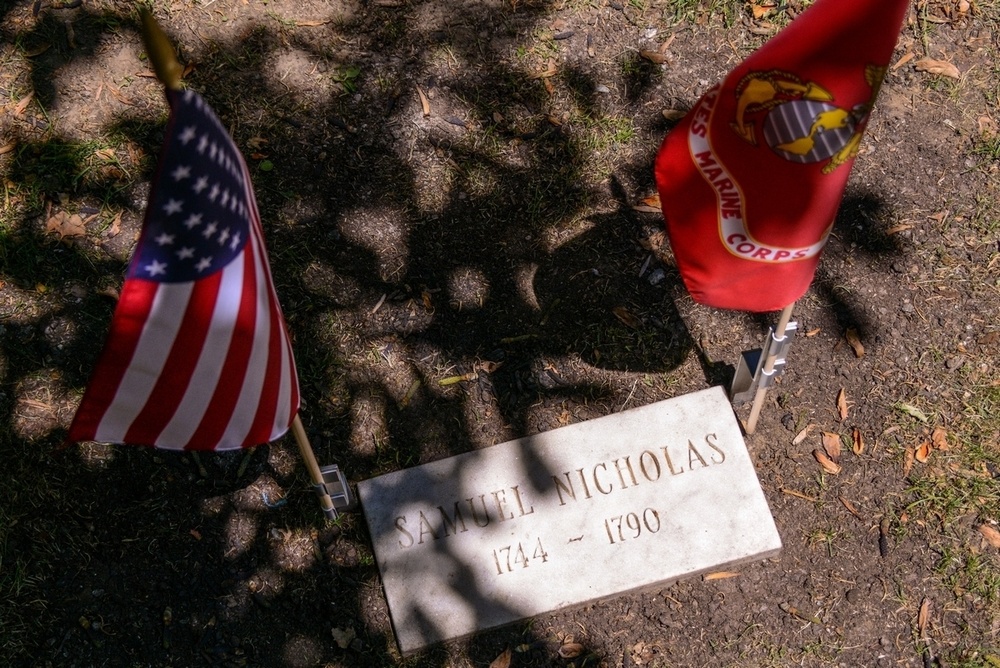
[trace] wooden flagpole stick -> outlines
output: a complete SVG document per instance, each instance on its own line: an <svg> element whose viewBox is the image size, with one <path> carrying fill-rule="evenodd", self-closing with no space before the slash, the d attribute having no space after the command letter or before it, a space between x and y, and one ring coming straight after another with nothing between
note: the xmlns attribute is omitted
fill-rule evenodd
<svg viewBox="0 0 1000 668"><path fill-rule="evenodd" d="M319 495L321 508L327 517L335 518L337 514L333 502L326 489L322 473L316 459L304 428L298 414L296 414L292 423L291 427L301 455Z"/></svg>
<svg viewBox="0 0 1000 668"><path fill-rule="evenodd" d="M768 387L758 387L751 410L745 427L747 435L754 433ZM795 301L784 308L780 314L778 323L774 331L774 336L783 337L791 317ZM761 376L769 375L773 372L777 356L777 352L774 346L768 345L768 356L765 360Z"/></svg>
<svg viewBox="0 0 1000 668"><path fill-rule="evenodd" d="M142 30L143 39L147 53L157 77L163 85L172 90L181 90L181 80L183 69L177 59L173 47L169 39L148 10L141 8Z"/></svg>

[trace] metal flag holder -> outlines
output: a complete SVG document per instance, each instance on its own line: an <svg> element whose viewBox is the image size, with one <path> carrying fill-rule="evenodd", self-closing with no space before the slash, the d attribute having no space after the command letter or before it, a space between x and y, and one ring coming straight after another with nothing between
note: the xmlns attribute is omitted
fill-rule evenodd
<svg viewBox="0 0 1000 668"><path fill-rule="evenodd" d="M746 434L752 434L755 430L760 411L767 391L784 370L787 353L798 326L797 322L789 322L793 304L783 310L777 326L769 330L769 334L763 348L745 351L741 355L731 387L730 398L733 404L743 403L753 398L753 405L745 426Z"/></svg>

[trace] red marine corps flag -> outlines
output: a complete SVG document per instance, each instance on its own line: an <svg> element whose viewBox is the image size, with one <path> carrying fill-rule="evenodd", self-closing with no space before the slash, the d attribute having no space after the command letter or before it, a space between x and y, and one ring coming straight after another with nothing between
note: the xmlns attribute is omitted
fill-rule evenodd
<svg viewBox="0 0 1000 668"><path fill-rule="evenodd" d="M713 307L761 312L783 309L803 295L810 284L838 208L868 118L890 59L910 0L819 0L708 92L666 138L656 160L655 175L670 240L684 284L697 302Z"/></svg>

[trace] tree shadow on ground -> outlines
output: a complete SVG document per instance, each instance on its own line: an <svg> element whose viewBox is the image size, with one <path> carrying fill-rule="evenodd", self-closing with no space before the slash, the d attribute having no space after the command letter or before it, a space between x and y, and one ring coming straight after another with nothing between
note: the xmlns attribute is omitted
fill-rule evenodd
<svg viewBox="0 0 1000 668"><path fill-rule="evenodd" d="M550 5L533 3L516 15L475 4L455 27L423 33L401 13L378 5L333 29L334 37L357 36L361 50L392 55L367 57L382 82L361 97L337 95L315 102L296 98L264 69L278 53L294 49L334 69L350 62L318 42L265 21L223 43L209 43L189 85L203 92L242 146L262 136L275 170L250 159L278 290L293 337L305 400L304 415L323 461L337 460L352 477L367 477L551 428L533 407L565 402L583 417L620 409L623 397L612 381L641 374L665 376L697 349L676 307L662 297L680 284L669 267L659 287L637 277L646 255L637 243L646 232L626 196L633 184L650 185L648 152L615 161L602 181L590 171L596 140L613 146L615 122L605 134L549 119L546 87L462 26L486 25L510 40L541 22ZM17 522L0 556L22 553L40 557L29 569L36 584L11 600L17 604L35 597L47 603L22 641L32 660L224 664L228 661L296 665L338 660L348 665L394 665L398 659L383 606L360 602L381 596L362 520L358 515L316 530L316 503L298 474L288 438L252 453L242 474L234 455L191 455L126 448L58 450L60 429L25 436L18 429L24 382L43 373L57 373L61 410L73 404L95 362L112 303L99 293L124 273L123 261L77 245L60 245L34 231L44 201L60 194L130 211L133 228L141 213L123 178L80 182L85 167L74 143L56 136L22 142L9 178L44 194L5 241L5 278L24 291L43 282L58 287L58 299L42 299L38 315L22 316L0 336L5 386L0 424L6 458L29 463L4 480ZM77 17L77 48L57 47L36 64L29 77L40 102L51 104L61 84L54 74L70 59L97 59L100 40L137 30L132 10L93 14L85 7ZM482 633L463 648L477 664L492 660L505 647L527 645L523 666L551 664L550 639L528 624ZM597 77L583 67L570 67L563 76L580 119L602 119ZM153 152L163 126L139 114L121 119L112 130ZM656 83L658 70L639 60L622 69L631 104ZM478 67L444 73L432 58L434 47L446 47ZM63 26L45 17L23 40L59 39ZM414 81L434 97L434 114L423 116L409 84ZM438 647L419 656L414 665L444 666L448 653ZM284 555L301 542L315 559L287 565ZM338 647L330 628L356 630L359 641ZM723 380L728 371L701 356L708 382ZM441 379L474 373L476 379L442 386ZM63 287L73 282L88 288L79 300ZM51 475L51 487L41 490L26 486ZM655 135L663 129L659 118L641 129ZM67 330L58 340L48 334L53 322ZM496 412L489 420L475 413L482 405Z"/></svg>

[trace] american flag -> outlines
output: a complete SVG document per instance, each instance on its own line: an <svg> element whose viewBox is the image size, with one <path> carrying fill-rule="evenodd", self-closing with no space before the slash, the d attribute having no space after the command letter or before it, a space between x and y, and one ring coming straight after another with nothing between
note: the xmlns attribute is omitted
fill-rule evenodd
<svg viewBox="0 0 1000 668"><path fill-rule="evenodd" d="M277 439L288 429L299 407L298 381L289 339L272 281L257 207L246 165L241 154L208 104L193 91L167 91L171 114L138 245L133 255L105 347L71 426L68 440L133 443L169 449L220 450L246 447Z"/></svg>

